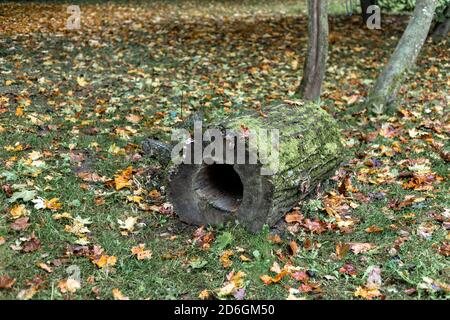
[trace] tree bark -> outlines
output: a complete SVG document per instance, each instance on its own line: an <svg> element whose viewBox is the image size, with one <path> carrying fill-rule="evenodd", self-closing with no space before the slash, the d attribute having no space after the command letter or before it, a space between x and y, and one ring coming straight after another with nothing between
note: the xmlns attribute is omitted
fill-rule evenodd
<svg viewBox="0 0 450 320"><path fill-rule="evenodd" d="M436 24L432 33L432 39L434 43L438 43L439 42L447 37L450 30L450 5L448 5L445 10L444 14L445 18L445 20Z"/></svg>
<svg viewBox="0 0 450 320"><path fill-rule="evenodd" d="M407 71L414 65L420 51L427 37L433 18L437 4L437 0L417 0L415 9L407 27L402 36L396 48L389 61L378 78L374 87L370 93L365 105L369 109L374 107L379 108L391 107L402 84Z"/></svg>
<svg viewBox="0 0 450 320"><path fill-rule="evenodd" d="M233 115L221 122L210 124L209 128L220 128L224 146L233 154L237 154L237 144L229 144L229 130L242 136L243 132L257 132L261 129L272 130L279 129L278 160L269 156L264 162L260 152L257 153L257 162L249 163L250 146L245 142L246 163L237 163L236 158L232 161L216 158L214 164L178 164L172 163L168 170L168 193L169 199L180 219L191 224L204 225L215 225L237 220L251 232L257 232L266 224L273 225L287 212L315 190L318 185L332 174L341 160L343 148L341 144L339 131L335 122L329 115L315 104L309 103L303 106L288 104L274 106L267 111L264 117L252 110L239 115ZM273 168L273 175L261 175L262 166ZM204 151L206 147L204 142L202 147ZM193 141L191 150L195 149Z"/></svg>
<svg viewBox="0 0 450 320"><path fill-rule="evenodd" d="M377 4L377 0L360 0L360 4L361 8L362 17L364 25L367 25L367 22L371 15L367 12L368 8L372 5L376 5Z"/></svg>
<svg viewBox="0 0 450 320"><path fill-rule="evenodd" d="M322 84L325 74L328 51L328 0L308 0L308 50L303 72L303 77L298 92L305 100L316 100L320 98Z"/></svg>

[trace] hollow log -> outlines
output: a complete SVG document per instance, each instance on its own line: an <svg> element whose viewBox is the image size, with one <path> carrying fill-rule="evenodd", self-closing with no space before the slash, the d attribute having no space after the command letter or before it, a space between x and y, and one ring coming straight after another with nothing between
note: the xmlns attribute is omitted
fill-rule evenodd
<svg viewBox="0 0 450 320"><path fill-rule="evenodd" d="M204 154L213 139L201 142L196 139L189 144L182 156L184 162L180 163L180 159L171 163L168 168L168 197L181 220L196 225L215 225L238 220L248 231L257 232L266 224L272 226L286 213L312 192L319 184L333 173L343 157L339 131L334 120L316 104L310 103L303 105L290 103L271 107L264 113L253 111L248 111L238 115L232 115L223 121L209 124L208 128L218 128L219 134L217 139L225 152L212 152L210 156ZM261 128L267 130L267 145L261 137L256 153L249 137L254 133L261 132ZM192 159L196 144L203 152L203 162L190 165ZM278 130L278 143L273 144L271 137L275 137Z"/></svg>

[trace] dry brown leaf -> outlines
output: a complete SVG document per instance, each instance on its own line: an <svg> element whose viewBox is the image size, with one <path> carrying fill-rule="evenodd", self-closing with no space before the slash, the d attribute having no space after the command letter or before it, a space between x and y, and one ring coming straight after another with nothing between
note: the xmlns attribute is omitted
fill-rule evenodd
<svg viewBox="0 0 450 320"><path fill-rule="evenodd" d="M285 219L286 222L289 223L300 223L302 222L304 217L303 216L300 212L296 211L286 214Z"/></svg>
<svg viewBox="0 0 450 320"><path fill-rule="evenodd" d="M345 257L348 252L350 248L349 244L345 243L342 243L340 242L336 244L336 255L339 260L341 260Z"/></svg>
<svg viewBox="0 0 450 320"><path fill-rule="evenodd" d="M59 290L60 288L61 293L65 293L69 292L70 293L75 293L79 288L80 290L81 286L80 282L75 279L71 278L66 279L62 280L58 283Z"/></svg>
<svg viewBox="0 0 450 320"><path fill-rule="evenodd" d="M374 225L375 226L371 226L365 229L365 232L370 233L381 233L383 230L384 229L379 227Z"/></svg>
<svg viewBox="0 0 450 320"><path fill-rule="evenodd" d="M115 300L129 300L129 297L128 297L124 295L123 294L118 288L114 288L113 290L112 288L112 293Z"/></svg>
<svg viewBox="0 0 450 320"><path fill-rule="evenodd" d="M138 260L150 259L152 256L152 251L150 250L145 250L145 244L139 244L139 245L132 248L131 251L134 256L135 254Z"/></svg>
<svg viewBox="0 0 450 320"><path fill-rule="evenodd" d="M228 249L229 250L224 251L220 258L220 261L224 269L225 268L230 268L233 263L230 259L230 257L234 254L232 250Z"/></svg>
<svg viewBox="0 0 450 320"><path fill-rule="evenodd" d="M1 275L3 276L0 276L0 289L11 289L14 284L16 281L16 279L9 278L9 277L5 275Z"/></svg>
<svg viewBox="0 0 450 320"><path fill-rule="evenodd" d="M369 243L349 243L350 248L353 252L355 254L365 253L375 248L376 246L375 244Z"/></svg>
<svg viewBox="0 0 450 320"><path fill-rule="evenodd" d="M30 224L28 223L29 219L29 217L24 217L16 219L12 224L11 222L10 228L17 231L21 231L26 230L29 226Z"/></svg>
<svg viewBox="0 0 450 320"><path fill-rule="evenodd" d="M299 251L300 249L297 243L294 240L289 243L289 246L292 253L292 255L296 255Z"/></svg>
<svg viewBox="0 0 450 320"><path fill-rule="evenodd" d="M53 269L45 263L38 263L38 265L37 263L38 267L44 270L49 273L52 273L53 271Z"/></svg>

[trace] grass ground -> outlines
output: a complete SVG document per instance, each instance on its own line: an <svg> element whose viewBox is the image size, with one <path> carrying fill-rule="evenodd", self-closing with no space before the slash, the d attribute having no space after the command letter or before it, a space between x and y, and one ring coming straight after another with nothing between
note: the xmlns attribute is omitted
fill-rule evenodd
<svg viewBox="0 0 450 320"><path fill-rule="evenodd" d="M449 298L449 227L450 221L448 171L449 112L448 108L449 66L448 43L426 44L416 67L401 90L398 112L392 115L347 112L354 104L363 99L396 43L407 22L404 17L386 16L381 31L360 30L358 17L335 16L331 17L330 57L321 107L333 115L342 126L348 157L333 179L335 188L302 205L277 228L253 236L237 225L200 228L179 223L164 196L162 169L158 163L142 157L139 143L148 136L163 136L195 110L203 109L209 119L274 101L295 98L306 49L306 18L298 1L262 2L221 2L212 6L197 2L181 5L174 2L134 5L82 3L82 30L65 31L65 4L24 4L8 3L0 5L2 18L0 50L0 298L67 299L162 299L211 298L281 299L292 298L315 299L440 299Z"/></svg>

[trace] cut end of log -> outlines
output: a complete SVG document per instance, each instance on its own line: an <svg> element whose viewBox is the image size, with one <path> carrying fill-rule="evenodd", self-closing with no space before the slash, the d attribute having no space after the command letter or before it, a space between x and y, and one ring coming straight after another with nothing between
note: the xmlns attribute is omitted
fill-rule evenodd
<svg viewBox="0 0 450 320"><path fill-rule="evenodd" d="M199 199L208 203L219 210L223 210L224 214L229 213L236 212L242 202L243 194L243 185L240 177L231 164L214 164L210 165L204 164L194 177L194 183L193 187Z"/></svg>

